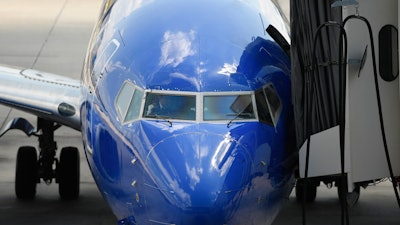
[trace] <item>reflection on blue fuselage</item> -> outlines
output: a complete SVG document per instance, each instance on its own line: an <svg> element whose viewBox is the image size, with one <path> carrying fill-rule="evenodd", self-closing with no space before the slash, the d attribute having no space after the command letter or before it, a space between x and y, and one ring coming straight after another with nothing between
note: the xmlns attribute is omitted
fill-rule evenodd
<svg viewBox="0 0 400 225"><path fill-rule="evenodd" d="M93 129L97 142L93 143L95 151L89 155L89 161L100 189L121 223L133 220L140 224L246 224L250 221L254 224L267 221L269 217L273 218L279 203L291 189L291 169L283 163L290 153L281 150L287 147L283 136L278 133L283 127L273 127L257 122L245 122L235 123L228 128L225 123L217 123L213 124L172 122L172 126L164 121L151 121L141 120L119 127L114 127L100 112L99 117L92 115L97 121ZM120 144L114 140L121 138L126 141Z"/></svg>
<svg viewBox="0 0 400 225"><path fill-rule="evenodd" d="M230 224L269 224L276 214L280 202L287 197L292 186L292 172L295 165L295 155L290 87L290 61L280 47L265 31L268 24L273 24L284 33L285 27L279 12L271 1L235 0L154 0L150 1L110 0L95 31L85 62L83 91L86 95L81 110L83 139L89 165L99 189L121 224ZM129 101L115 101L125 83L131 84L131 97L136 87L144 93L185 92L196 93L196 114L191 117L194 121L186 122L180 117L169 121L153 116L143 120L144 105L135 108L136 116L128 119L122 117L128 109ZM218 113L208 114L200 105L217 102L202 98L201 92L217 96L222 92L248 92L257 93L257 101L265 100L247 116L229 121L230 117L217 117ZM272 84L277 97L272 99L280 102L273 112L274 100L267 105L265 87ZM244 111L231 110L239 114Z"/></svg>

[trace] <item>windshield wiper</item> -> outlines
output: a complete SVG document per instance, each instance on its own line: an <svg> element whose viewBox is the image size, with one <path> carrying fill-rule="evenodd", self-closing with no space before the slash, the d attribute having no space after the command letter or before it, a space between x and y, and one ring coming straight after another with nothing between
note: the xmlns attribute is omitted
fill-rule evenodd
<svg viewBox="0 0 400 225"><path fill-rule="evenodd" d="M226 116L236 116L230 120L227 124L227 128L229 128L232 122L238 118L242 116L249 117L249 119L252 115L251 113L245 112L241 111L243 112L231 114L227 114Z"/></svg>
<svg viewBox="0 0 400 225"><path fill-rule="evenodd" d="M172 127L172 123L171 120L167 119L169 118L165 116L162 116L156 115L156 118L163 121L163 122L167 122L169 125L169 127Z"/></svg>
<svg viewBox="0 0 400 225"><path fill-rule="evenodd" d="M172 127L172 122L167 118L169 117L161 116L160 116L156 114L152 114L145 116L148 118L154 118L158 119L157 122L163 121L161 122L167 122L169 125L169 127Z"/></svg>

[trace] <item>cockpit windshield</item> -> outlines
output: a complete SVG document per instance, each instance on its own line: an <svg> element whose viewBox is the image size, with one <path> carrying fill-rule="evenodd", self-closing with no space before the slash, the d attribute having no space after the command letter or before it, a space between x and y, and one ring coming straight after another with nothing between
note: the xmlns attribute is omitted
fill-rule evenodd
<svg viewBox="0 0 400 225"><path fill-rule="evenodd" d="M148 93L146 97L144 110L143 115L144 118L163 118L183 120L196 120L196 95L172 95L156 93Z"/></svg>
<svg viewBox="0 0 400 225"><path fill-rule="evenodd" d="M220 120L247 119L255 119L255 116L253 108L252 99L250 94L246 95L216 95L204 96L204 105L203 118L205 121Z"/></svg>
<svg viewBox="0 0 400 225"><path fill-rule="evenodd" d="M159 90L155 91L147 91L139 88L131 82L125 82L122 86L120 91L115 101L115 105L121 122L126 123L143 118L157 120L162 119L167 121L174 120L192 121L225 122L229 125L233 122L242 121L259 121L269 125L276 126L282 108L279 97L276 92L272 84L268 84L262 88L256 91L236 92L204 92L206 93L192 92L164 91Z"/></svg>

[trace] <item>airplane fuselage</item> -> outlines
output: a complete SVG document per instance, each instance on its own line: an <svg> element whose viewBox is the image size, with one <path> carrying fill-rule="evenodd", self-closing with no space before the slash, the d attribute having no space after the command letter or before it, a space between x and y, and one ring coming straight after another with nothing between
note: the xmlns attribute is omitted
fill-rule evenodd
<svg viewBox="0 0 400 225"><path fill-rule="evenodd" d="M265 30L270 23L281 29L285 28L278 12L271 2L239 1L231 0L213 1L209 0L139 1L107 1L91 41L83 72L81 119L81 128L87 160L100 191L121 224L267 224L273 220L281 203L291 191L296 152L290 89L290 63L288 57Z"/></svg>

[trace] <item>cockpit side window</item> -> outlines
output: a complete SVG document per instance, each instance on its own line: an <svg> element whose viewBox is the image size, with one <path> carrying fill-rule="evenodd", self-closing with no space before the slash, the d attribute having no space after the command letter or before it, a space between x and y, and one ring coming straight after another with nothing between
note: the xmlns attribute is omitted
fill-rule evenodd
<svg viewBox="0 0 400 225"><path fill-rule="evenodd" d="M128 82L125 82L122 87L116 99L116 107L120 118L124 119L129 105L128 104L130 101L133 95L134 91L134 86Z"/></svg>
<svg viewBox="0 0 400 225"><path fill-rule="evenodd" d="M190 120L196 120L196 95L177 95L156 93L152 93L148 92L146 96L145 105L143 115L144 118L163 118L167 119Z"/></svg>
<svg viewBox="0 0 400 225"><path fill-rule="evenodd" d="M282 109L281 102L281 101L274 87L271 83L267 85L264 88L257 91L255 93L257 108L258 115L261 122L271 125L276 125L278 121Z"/></svg>
<svg viewBox="0 0 400 225"><path fill-rule="evenodd" d="M275 88L272 84L268 84L264 89L265 96L266 96L270 111L271 115L273 121L275 126L276 126L277 123L282 109L281 101L277 93Z"/></svg>
<svg viewBox="0 0 400 225"><path fill-rule="evenodd" d="M130 103L127 113L125 117L124 122L127 122L132 121L139 118L140 114L141 104L143 97L144 93L140 89L136 88L133 96Z"/></svg>
<svg viewBox="0 0 400 225"><path fill-rule="evenodd" d="M143 97L143 91L136 87L131 83L129 82L125 82L122 87L117 97L116 102L116 107L118 112L119 118L120 118L122 122L127 122L132 121L139 118L141 106L141 104Z"/></svg>
<svg viewBox="0 0 400 225"><path fill-rule="evenodd" d="M255 119L255 116L253 108L252 99L250 94L246 95L214 95L204 96L203 101L204 105L203 114L203 118L205 121L222 120L245 119Z"/></svg>
<svg viewBox="0 0 400 225"><path fill-rule="evenodd" d="M258 115L260 122L265 123L271 125L273 125L273 123L270 112L269 111L268 105L263 89L256 91L255 94L257 109Z"/></svg>

